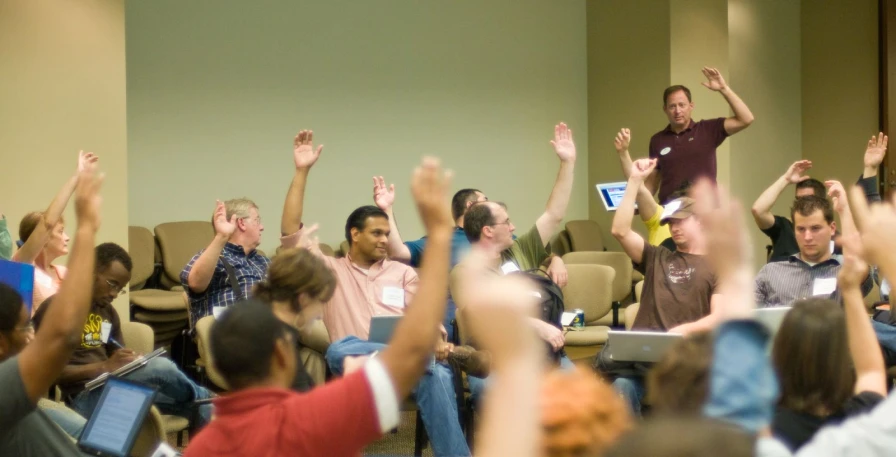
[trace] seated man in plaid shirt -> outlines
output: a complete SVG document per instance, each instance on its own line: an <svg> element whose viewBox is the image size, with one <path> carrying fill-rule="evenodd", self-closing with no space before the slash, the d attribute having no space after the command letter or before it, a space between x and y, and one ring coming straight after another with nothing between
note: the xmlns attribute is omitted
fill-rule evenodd
<svg viewBox="0 0 896 457"><path fill-rule="evenodd" d="M190 300L190 317L193 325L203 317L217 313L241 299L247 298L255 284L265 278L271 260L257 252L264 228L256 204L249 199L241 198L218 203L213 218L215 236L209 246L196 254L185 267L180 278ZM313 131L301 130L294 140L294 158L296 170L290 189L300 183L304 184L309 169L321 152L323 145L313 148L312 143Z"/></svg>

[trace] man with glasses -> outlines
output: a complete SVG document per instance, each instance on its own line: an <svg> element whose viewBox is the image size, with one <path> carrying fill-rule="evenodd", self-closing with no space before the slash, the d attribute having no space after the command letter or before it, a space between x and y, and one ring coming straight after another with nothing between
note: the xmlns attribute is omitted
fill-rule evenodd
<svg viewBox="0 0 896 457"><path fill-rule="evenodd" d="M218 315L222 310L243 298L248 298L254 285L265 278L271 260L257 251L264 228L257 206L252 200L242 198L218 202L212 220L216 235L209 246L195 254L179 276L190 301L190 316L193 326L201 318L210 315ZM309 170L321 153L323 146L312 147L313 131L301 130L294 140L294 160L296 169L290 190L303 186ZM294 192L288 194L285 209L297 205L289 199ZM294 234L283 232L283 236Z"/></svg>
<svg viewBox="0 0 896 457"><path fill-rule="evenodd" d="M84 324L77 347L58 380L63 395L70 403L73 409L86 418L91 416L103 389L85 390L85 384L103 373L112 372L141 356L125 347L119 316L112 303L121 293L131 277L132 261L127 252L119 244L105 243L96 247L96 261L91 308ZM123 376L127 379L155 386L160 389L155 404L164 413L194 418L193 402L213 396L208 390L195 384L167 358L158 357L151 360L143 367ZM33 319L34 325L40 330L41 321L53 304L54 297L50 297L39 308ZM197 408L199 425L206 423L211 419L211 406L205 405Z"/></svg>

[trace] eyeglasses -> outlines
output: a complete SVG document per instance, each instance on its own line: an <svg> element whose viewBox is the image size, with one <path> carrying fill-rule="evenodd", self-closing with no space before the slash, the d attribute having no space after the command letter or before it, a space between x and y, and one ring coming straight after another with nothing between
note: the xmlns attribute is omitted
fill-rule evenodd
<svg viewBox="0 0 896 457"><path fill-rule="evenodd" d="M492 224L490 224L490 226L505 225L511 226L511 220L508 218L506 221L498 223Z"/></svg>
<svg viewBox="0 0 896 457"><path fill-rule="evenodd" d="M257 225L260 225L262 222L262 220L260 216L258 216L254 218L248 217L241 218L241 219L246 220L250 220L256 222Z"/></svg>
<svg viewBox="0 0 896 457"><path fill-rule="evenodd" d="M123 295L126 291L124 289L125 286L119 285L118 283L105 279L105 281L108 285L110 288L112 292L117 292L119 296Z"/></svg>

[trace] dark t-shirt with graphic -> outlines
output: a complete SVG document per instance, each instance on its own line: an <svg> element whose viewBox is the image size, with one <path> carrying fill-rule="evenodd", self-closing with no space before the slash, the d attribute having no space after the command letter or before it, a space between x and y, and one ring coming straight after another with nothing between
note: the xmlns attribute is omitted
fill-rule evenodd
<svg viewBox="0 0 896 457"><path fill-rule="evenodd" d="M703 256L671 251L662 246L653 246L645 242L641 263L635 265L635 269L645 275L644 285L639 309L633 325L633 330L666 331L678 325L696 321L710 314L711 310L711 298L716 288L716 278Z"/></svg>
<svg viewBox="0 0 896 457"><path fill-rule="evenodd" d="M101 305L93 303L81 333L80 341L70 360L68 365L82 365L105 361L118 347L112 344L108 344L108 337L103 343L103 324L111 325L108 336L123 344L123 338L119 316L112 305ZM88 379L72 383L61 384L60 388L65 396L72 396L82 391ZM54 297L50 297L42 304L33 318L34 326L38 329L42 318L53 301Z"/></svg>

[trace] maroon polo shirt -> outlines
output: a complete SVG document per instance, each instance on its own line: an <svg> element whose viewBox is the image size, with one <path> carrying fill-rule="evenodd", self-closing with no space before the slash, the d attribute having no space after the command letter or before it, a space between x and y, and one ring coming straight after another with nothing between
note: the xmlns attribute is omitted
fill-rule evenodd
<svg viewBox="0 0 896 457"><path fill-rule="evenodd" d="M669 125L664 129L651 137L649 148L649 157L657 159L657 169L661 171L662 179L659 191L659 200L661 204L665 204L670 194L676 190L684 181L689 180L693 182L699 177L709 177L715 183L717 171L716 148L726 139L728 135L724 128L724 118L695 121L691 120L690 124L685 130L678 134L674 133Z"/></svg>

